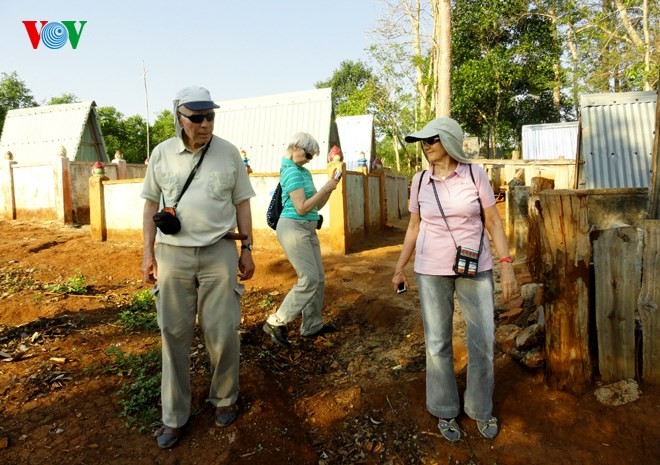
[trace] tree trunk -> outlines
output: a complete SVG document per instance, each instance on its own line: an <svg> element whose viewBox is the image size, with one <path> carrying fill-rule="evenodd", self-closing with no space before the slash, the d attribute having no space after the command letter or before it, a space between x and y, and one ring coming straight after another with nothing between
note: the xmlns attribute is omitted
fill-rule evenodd
<svg viewBox="0 0 660 465"><path fill-rule="evenodd" d="M452 55L451 32L451 4L450 0L432 0L432 9L434 17L435 54L434 69L434 81L436 84L436 92L435 113L436 117L447 117L451 116L451 63Z"/></svg>
<svg viewBox="0 0 660 465"><path fill-rule="evenodd" d="M591 382L592 374L592 363L589 347L589 290L591 250L589 236L589 226L586 196L579 196L575 191L565 190L540 192L539 196L541 206L540 211L544 232L548 239L549 249L543 256L547 261L546 268L551 270L546 279L545 287L546 307L546 327L545 348L547 380L550 388L564 390L577 394L584 393Z"/></svg>

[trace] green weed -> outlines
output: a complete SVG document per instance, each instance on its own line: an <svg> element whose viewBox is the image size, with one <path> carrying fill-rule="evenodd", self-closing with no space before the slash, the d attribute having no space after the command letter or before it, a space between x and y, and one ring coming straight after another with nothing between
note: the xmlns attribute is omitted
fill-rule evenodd
<svg viewBox="0 0 660 465"><path fill-rule="evenodd" d="M148 289L134 293L131 297L131 301L130 306L124 309L118 314L117 323L122 324L127 331L137 330L158 330L157 316L155 306L155 298Z"/></svg>
<svg viewBox="0 0 660 465"><path fill-rule="evenodd" d="M273 307L273 297L269 295L268 295L258 303L259 306L264 309L269 309Z"/></svg>
<svg viewBox="0 0 660 465"><path fill-rule="evenodd" d="M50 292L61 294L72 294L81 295L89 293L89 287L86 282L86 279L79 270L76 275L68 278L64 283L57 283L49 285L45 285L44 289Z"/></svg>
<svg viewBox="0 0 660 465"><path fill-rule="evenodd" d="M111 369L115 374L134 380L123 385L117 394L121 399L118 403L124 408L118 416L126 418L127 427L136 427L139 432L145 432L152 428L159 420L159 412L157 405L159 400L161 383L161 348L154 348L143 354L128 354L117 347L113 347L106 352L113 357L113 364Z"/></svg>

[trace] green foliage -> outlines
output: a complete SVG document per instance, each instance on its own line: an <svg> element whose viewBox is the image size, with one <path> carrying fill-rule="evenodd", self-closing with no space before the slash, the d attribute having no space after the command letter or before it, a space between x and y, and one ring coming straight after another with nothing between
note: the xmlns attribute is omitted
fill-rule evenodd
<svg viewBox="0 0 660 465"><path fill-rule="evenodd" d="M106 145L107 153L112 159L116 150L120 150L128 163L141 163L147 158L146 133L146 121L139 115L134 115L127 118L113 107L101 107L97 109L97 114Z"/></svg>
<svg viewBox="0 0 660 465"><path fill-rule="evenodd" d="M119 416L125 418L128 427L135 427L141 432L145 432L159 421L159 411L157 407L160 393L161 379L161 348L150 349L146 354L128 354L116 347L107 350L107 354L113 357L111 371L120 376L132 379L134 381L125 383L116 394L122 398L119 402L123 408Z"/></svg>
<svg viewBox="0 0 660 465"><path fill-rule="evenodd" d="M48 285L44 286L45 290L55 293L62 294L74 294L81 295L89 293L89 288L86 283L86 279L79 270L75 276L67 278L65 282Z"/></svg>
<svg viewBox="0 0 660 465"><path fill-rule="evenodd" d="M498 148L509 151L517 145L523 124L534 124L559 121L559 115L553 105L552 90L555 83L553 68L559 53L551 22L544 16L528 14L528 2L521 0L485 0L481 2L458 0L455 5L453 28L453 56L454 70L452 78L452 115L461 122L466 132L487 141L496 142ZM495 153L495 146L491 144L490 149L491 155Z"/></svg>
<svg viewBox="0 0 660 465"><path fill-rule="evenodd" d="M150 132L151 146L154 147L160 143L170 138L174 137L175 133L174 120L174 115L172 111L168 110L163 110L158 116L152 127Z"/></svg>
<svg viewBox="0 0 660 465"><path fill-rule="evenodd" d="M18 76L16 71L9 73L2 72L0 82L0 135L1 135L6 115L9 110L21 108L27 108L37 106L36 102L30 91L25 84Z"/></svg>
<svg viewBox="0 0 660 465"><path fill-rule="evenodd" d="M334 71L332 77L324 81L320 81L315 84L316 88L320 88L331 87L333 105L338 116L360 115L366 114L370 106L370 95L373 91L375 85L373 71L360 61L355 62L350 60L347 60L340 63L339 68Z"/></svg>
<svg viewBox="0 0 660 465"><path fill-rule="evenodd" d="M264 309L268 309L272 308L274 304L273 302L273 298L271 295L267 295L265 298L260 301L259 302L259 306Z"/></svg>
<svg viewBox="0 0 660 465"><path fill-rule="evenodd" d="M148 289L134 293L131 297L131 305L118 313L117 323L122 324L127 331L143 330L158 330L157 316L155 306L155 298Z"/></svg>
<svg viewBox="0 0 660 465"><path fill-rule="evenodd" d="M64 93L58 97L52 97L46 105L68 104L81 102L80 101L77 96L71 93Z"/></svg>

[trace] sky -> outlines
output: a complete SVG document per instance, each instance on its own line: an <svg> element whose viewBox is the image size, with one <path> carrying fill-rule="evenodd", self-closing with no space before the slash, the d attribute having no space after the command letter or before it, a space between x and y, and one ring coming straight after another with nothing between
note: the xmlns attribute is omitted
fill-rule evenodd
<svg viewBox="0 0 660 465"><path fill-rule="evenodd" d="M0 73L16 72L39 104L66 93L73 93L81 101L94 100L98 106L113 106L125 116L148 114L151 123L162 110L169 109L176 93L180 88L193 84L208 88L216 102L314 89L316 82L328 80L343 60L361 60L368 64L367 48L374 42L369 36L382 12L381 0L207 0L203 2L177 1L109 0L0 0ZM75 21L76 31L85 20L76 50L68 40L61 48L48 48L42 39L35 50L23 21L37 21L35 32L41 33L41 21L52 23ZM146 95L143 65L146 70Z"/></svg>

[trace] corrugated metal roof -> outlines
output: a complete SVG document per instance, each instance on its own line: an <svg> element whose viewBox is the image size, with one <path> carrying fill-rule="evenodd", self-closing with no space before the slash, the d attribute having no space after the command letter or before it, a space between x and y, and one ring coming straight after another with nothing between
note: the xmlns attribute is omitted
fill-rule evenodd
<svg viewBox="0 0 660 465"><path fill-rule="evenodd" d="M582 95L580 101L581 147L580 154L585 166L579 166L580 188L639 188L648 187L651 175L652 155L657 97L657 91L635 92Z"/></svg>
<svg viewBox="0 0 660 465"><path fill-rule="evenodd" d="M328 151L334 145L340 145L333 113L330 87L308 91L280 94L263 97L219 102L218 117L215 122L214 133L236 145L241 150L245 150L250 166L254 172L261 173L279 172L282 157L291 138L296 132L306 132L315 137L320 147L320 154L305 166L310 170L325 169Z"/></svg>
<svg viewBox="0 0 660 465"><path fill-rule="evenodd" d="M49 161L60 152L60 147L65 147L68 159L78 161L109 161L99 124L94 109L97 105L92 101L80 103L52 105L11 110L7 113L0 141L0 154L4 155L7 151L11 151L16 162L23 163L40 163Z"/></svg>
<svg viewBox="0 0 660 465"><path fill-rule="evenodd" d="M522 158L525 160L546 160L559 159L562 157L566 159L575 159L577 154L578 130L578 122L564 122L562 123L557 123L530 125L524 125L522 128Z"/></svg>
<svg viewBox="0 0 660 465"><path fill-rule="evenodd" d="M336 117L336 122L341 144L340 146L344 157L344 161L348 170L356 170L358 166L358 161L363 151L369 168L376 156L375 147L374 119L373 115L359 115L355 116Z"/></svg>

